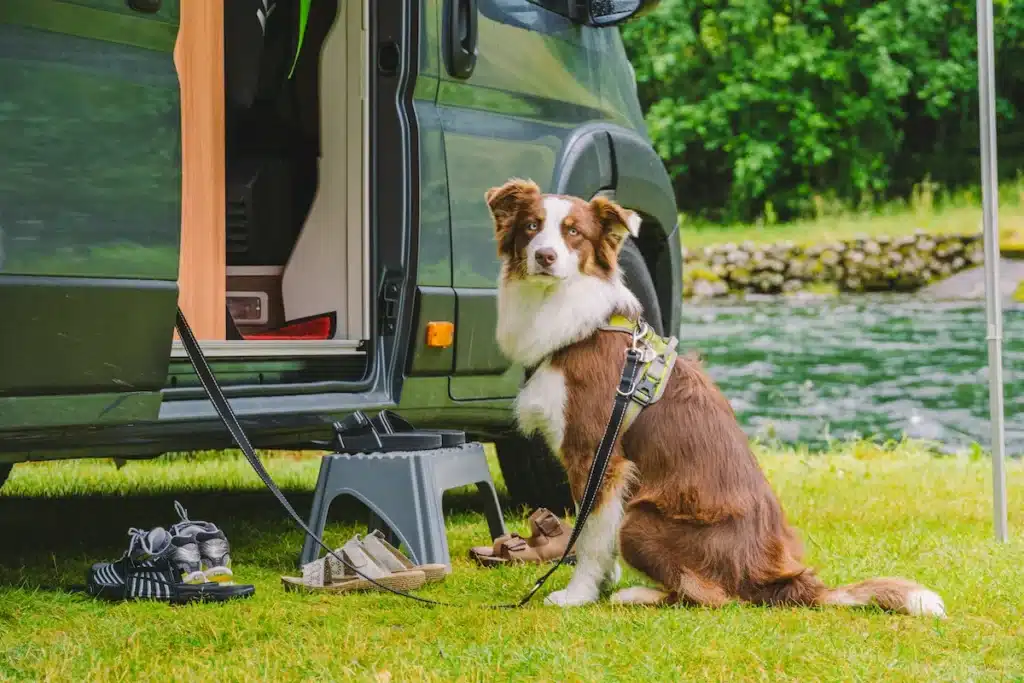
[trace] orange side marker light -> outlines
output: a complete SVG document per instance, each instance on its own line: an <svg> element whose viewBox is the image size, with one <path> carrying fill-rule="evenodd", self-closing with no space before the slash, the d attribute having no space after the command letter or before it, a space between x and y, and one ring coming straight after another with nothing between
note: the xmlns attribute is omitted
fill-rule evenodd
<svg viewBox="0 0 1024 683"><path fill-rule="evenodd" d="M426 346L436 348L446 348L452 345L454 340L454 323L446 321L439 321L435 322L428 322L426 329Z"/></svg>

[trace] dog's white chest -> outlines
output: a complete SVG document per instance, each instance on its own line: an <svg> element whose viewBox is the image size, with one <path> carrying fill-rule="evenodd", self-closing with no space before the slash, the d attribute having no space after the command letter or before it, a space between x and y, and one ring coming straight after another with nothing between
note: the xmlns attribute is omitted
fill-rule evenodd
<svg viewBox="0 0 1024 683"><path fill-rule="evenodd" d="M546 360L538 368L518 395L516 402L516 415L521 431L527 435L537 432L541 433L554 453L559 454L564 434L567 393L565 379L561 371L552 367Z"/></svg>

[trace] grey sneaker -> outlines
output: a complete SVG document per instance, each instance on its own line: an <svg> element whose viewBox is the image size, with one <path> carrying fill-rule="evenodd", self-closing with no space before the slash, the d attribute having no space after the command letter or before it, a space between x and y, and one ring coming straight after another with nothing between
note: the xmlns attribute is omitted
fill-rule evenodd
<svg viewBox="0 0 1024 683"><path fill-rule="evenodd" d="M200 549L194 537L171 535L167 556L168 560L181 572L181 582L188 584L200 584L209 582L202 568Z"/></svg>
<svg viewBox="0 0 1024 683"><path fill-rule="evenodd" d="M170 533L176 539L180 539L184 542L193 542L197 548L200 569L205 581L223 584L233 584L233 573L231 568L230 545L224 533L214 523L189 520L187 511L179 502L175 501L175 509L181 520L170 527Z"/></svg>

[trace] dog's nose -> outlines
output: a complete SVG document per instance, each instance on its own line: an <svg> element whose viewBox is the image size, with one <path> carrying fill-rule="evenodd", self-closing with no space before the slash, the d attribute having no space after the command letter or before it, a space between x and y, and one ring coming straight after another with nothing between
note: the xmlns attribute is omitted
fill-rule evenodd
<svg viewBox="0 0 1024 683"><path fill-rule="evenodd" d="M535 259L538 264L546 267L551 265L556 261L557 255L553 248L545 247L537 250L535 254Z"/></svg>

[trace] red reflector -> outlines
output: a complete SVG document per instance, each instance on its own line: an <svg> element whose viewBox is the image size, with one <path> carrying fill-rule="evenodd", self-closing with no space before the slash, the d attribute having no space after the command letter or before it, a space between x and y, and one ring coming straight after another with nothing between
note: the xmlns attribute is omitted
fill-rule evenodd
<svg viewBox="0 0 1024 683"><path fill-rule="evenodd" d="M256 340L328 340L334 338L336 323L335 313L331 312L292 321L276 329L262 332L245 334L245 339Z"/></svg>

